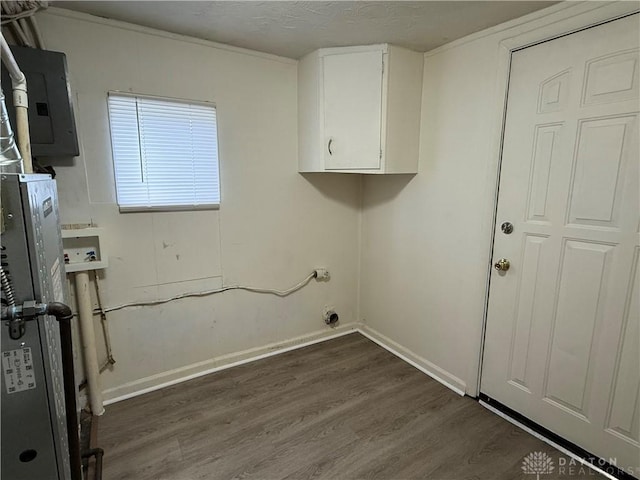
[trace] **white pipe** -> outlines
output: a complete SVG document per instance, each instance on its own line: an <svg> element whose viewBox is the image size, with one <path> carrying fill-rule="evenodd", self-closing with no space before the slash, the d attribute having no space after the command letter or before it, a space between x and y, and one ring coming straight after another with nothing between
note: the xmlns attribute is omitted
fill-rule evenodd
<svg viewBox="0 0 640 480"><path fill-rule="evenodd" d="M79 271L74 274L75 291L78 308L81 338L85 373L87 377L87 385L89 396L89 403L93 415L101 415L105 412L103 404L99 373L99 368L96 349L93 319L93 311L89 286L89 275L87 271Z"/></svg>
<svg viewBox="0 0 640 480"><path fill-rule="evenodd" d="M23 159L24 171L26 173L33 173L30 139L29 134L29 129L28 110L26 106L18 106L17 97L21 94L14 89L14 104L16 107L16 131L17 143ZM27 103L26 88L25 86L24 95L24 102Z"/></svg>
<svg viewBox="0 0 640 480"><path fill-rule="evenodd" d="M1 52L1 56L2 60L6 67L11 77L13 82L26 82L24 75L21 71L17 64L9 47L3 35L0 32Z"/></svg>
<svg viewBox="0 0 640 480"><path fill-rule="evenodd" d="M37 23L35 17L30 16L26 18L28 22L31 27L36 44L36 48L45 49L44 41L40 31Z"/></svg>
<svg viewBox="0 0 640 480"><path fill-rule="evenodd" d="M16 22L21 28L25 35L27 39L27 42L25 46L32 48L36 47L35 41L27 23L27 19L23 18L16 20Z"/></svg>
<svg viewBox="0 0 640 480"><path fill-rule="evenodd" d="M19 68L7 43L3 35L0 33L1 58L7 69L12 80L14 105L16 109L16 133L17 143L23 160L25 173L33 173L32 163L31 150L29 134L28 109L27 86L25 77Z"/></svg>
<svg viewBox="0 0 640 480"><path fill-rule="evenodd" d="M10 22L9 26L12 30L17 40L23 44L25 46L28 42L26 37L22 31L21 27L15 22Z"/></svg>

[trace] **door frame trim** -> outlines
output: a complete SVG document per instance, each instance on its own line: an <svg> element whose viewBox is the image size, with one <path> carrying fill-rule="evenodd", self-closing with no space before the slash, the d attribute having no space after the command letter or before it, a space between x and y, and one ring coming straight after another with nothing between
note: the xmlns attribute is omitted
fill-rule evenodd
<svg viewBox="0 0 640 480"><path fill-rule="evenodd" d="M508 30L498 46L498 63L496 83L498 100L502 96L502 101L496 109L493 122L494 127L493 142L491 157L494 163L490 169L494 173L492 202L490 206L491 216L489 230L489 248L487 260L487 270L485 284L485 298L479 342L474 368L476 372L475 382L469 381L466 394L476 398L480 395L485 338L488 315L490 284L496 224L503 144L505 127L512 54L517 51L617 20L640 12L636 2L616 2L594 7L587 2L557 12L555 19L542 19L546 22L538 26L539 19L517 27L519 31L527 29L523 32L510 35Z"/></svg>

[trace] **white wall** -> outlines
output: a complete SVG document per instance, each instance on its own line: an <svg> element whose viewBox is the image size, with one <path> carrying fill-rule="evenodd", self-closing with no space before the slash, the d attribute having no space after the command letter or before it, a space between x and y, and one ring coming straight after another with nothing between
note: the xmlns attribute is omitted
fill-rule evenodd
<svg viewBox="0 0 640 480"><path fill-rule="evenodd" d="M336 174L298 175L297 170L297 101L296 62L54 9L37 16L49 48L67 53L82 145L81 157L57 165L63 223L93 222L107 229L111 265L104 275L105 303L111 305L237 283L286 288L317 266L327 266L333 275L329 283L314 283L287 299L237 292L112 313L109 318L117 367L102 376L108 399L204 370L246 353L266 351L271 345L325 331L319 315L324 304L334 304L345 323L362 320L367 333L459 390L476 394L499 149L500 123L506 90L507 48L547 38L633 8L634 4L564 3L449 44L425 55L419 174L363 177ZM106 92L117 89L149 94L213 101L218 105L223 206L220 211L119 214L115 202L106 108Z"/></svg>
<svg viewBox="0 0 640 480"><path fill-rule="evenodd" d="M500 101L494 87L498 53L496 39L489 37L425 58L423 89L419 171L416 177L366 177L364 186L361 315L367 325L444 371L443 378L461 390L465 390L483 318L486 270L490 241L490 226L495 173L491 155L493 106Z"/></svg>
<svg viewBox="0 0 640 480"><path fill-rule="evenodd" d="M637 4L588 3L560 4L447 45L425 55L419 173L415 176L366 177L363 186L361 316L366 325L390 342L394 342L415 360L453 386L472 394L476 394L497 173L502 113L506 89L508 49L549 38L637 8Z"/></svg>
<svg viewBox="0 0 640 480"><path fill-rule="evenodd" d="M62 51L67 55L82 153L76 159L59 159L56 165L63 224L92 222L106 229L110 264L101 282L106 306L218 287L222 283L284 288L299 282L315 267L326 266L331 272L331 282L316 282L286 298L234 291L204 298L182 300L161 306L130 309L108 314L117 366L101 376L108 399L211 367L211 359L326 330L320 314L325 303L335 306L344 324L355 320L358 274L358 222L360 203L360 183L357 177L336 175L302 176L297 173L297 63L291 60L235 49L65 11L52 9L37 16L48 49ZM106 100L108 90L211 101L217 104L223 204L219 211L119 214L115 200Z"/></svg>

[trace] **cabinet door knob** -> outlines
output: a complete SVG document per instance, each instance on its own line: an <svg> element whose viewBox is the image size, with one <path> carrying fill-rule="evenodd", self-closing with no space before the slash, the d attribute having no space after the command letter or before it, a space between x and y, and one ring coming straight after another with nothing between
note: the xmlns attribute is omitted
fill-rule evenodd
<svg viewBox="0 0 640 480"><path fill-rule="evenodd" d="M329 139L328 144L328 149L329 155L332 155L333 154L331 148L331 144L332 146L333 139L331 139L333 138Z"/></svg>

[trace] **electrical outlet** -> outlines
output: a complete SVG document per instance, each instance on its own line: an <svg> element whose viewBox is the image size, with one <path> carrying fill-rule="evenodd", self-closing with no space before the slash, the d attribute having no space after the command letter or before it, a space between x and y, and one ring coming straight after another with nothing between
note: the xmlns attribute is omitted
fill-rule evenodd
<svg viewBox="0 0 640 480"><path fill-rule="evenodd" d="M315 276L316 280L321 281L321 280L326 281L330 279L330 275L328 270L325 268L316 268L315 271Z"/></svg>

